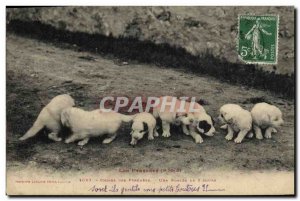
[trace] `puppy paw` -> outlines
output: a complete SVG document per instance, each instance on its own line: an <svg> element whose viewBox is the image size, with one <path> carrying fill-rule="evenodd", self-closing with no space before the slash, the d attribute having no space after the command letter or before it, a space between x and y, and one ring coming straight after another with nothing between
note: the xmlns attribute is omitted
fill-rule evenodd
<svg viewBox="0 0 300 201"><path fill-rule="evenodd" d="M67 138L64 142L67 144L71 143L70 142Z"/></svg>
<svg viewBox="0 0 300 201"><path fill-rule="evenodd" d="M159 135L159 134L156 130L154 133L154 137L158 137Z"/></svg>
<svg viewBox="0 0 300 201"><path fill-rule="evenodd" d="M56 136L58 135L51 133L48 135L48 138L54 141L58 142L62 141L62 138Z"/></svg>
<svg viewBox="0 0 300 201"><path fill-rule="evenodd" d="M148 140L154 140L154 137L152 136L148 136Z"/></svg>
<svg viewBox="0 0 300 201"><path fill-rule="evenodd" d="M136 145L137 143L137 141L133 139L132 139L130 143L130 145Z"/></svg>
<svg viewBox="0 0 300 201"><path fill-rule="evenodd" d="M19 141L23 141L27 139L23 136L19 138Z"/></svg>
<svg viewBox="0 0 300 201"><path fill-rule="evenodd" d="M104 144L108 144L112 142L112 139L104 139L102 143Z"/></svg>
<svg viewBox="0 0 300 201"><path fill-rule="evenodd" d="M265 138L270 139L272 137L271 134L272 133L266 133L265 136Z"/></svg>
<svg viewBox="0 0 300 201"><path fill-rule="evenodd" d="M242 139L238 137L234 140L234 142L239 144L240 143L241 143L243 139Z"/></svg>
<svg viewBox="0 0 300 201"><path fill-rule="evenodd" d="M223 125L219 128L223 129L227 129L228 127L228 125L226 124Z"/></svg>
<svg viewBox="0 0 300 201"><path fill-rule="evenodd" d="M262 140L263 138L263 136L261 135L256 135L256 139Z"/></svg>
<svg viewBox="0 0 300 201"><path fill-rule="evenodd" d="M88 143L84 141L79 141L78 144L79 146L83 146Z"/></svg>
<svg viewBox="0 0 300 201"><path fill-rule="evenodd" d="M233 136L234 135L228 134L225 136L225 139L229 141L232 140Z"/></svg>
<svg viewBox="0 0 300 201"><path fill-rule="evenodd" d="M195 143L198 144L203 143L203 140L201 136L200 135L196 135L195 138Z"/></svg>
<svg viewBox="0 0 300 201"><path fill-rule="evenodd" d="M167 138L171 136L170 132L163 132L162 136Z"/></svg>
<svg viewBox="0 0 300 201"><path fill-rule="evenodd" d="M189 136L191 134L187 131L183 131L184 134Z"/></svg>
<svg viewBox="0 0 300 201"><path fill-rule="evenodd" d="M58 142L62 141L62 138L57 138L53 139L54 141Z"/></svg>
<svg viewBox="0 0 300 201"><path fill-rule="evenodd" d="M271 133L277 133L277 130L274 128L272 128L271 131Z"/></svg>

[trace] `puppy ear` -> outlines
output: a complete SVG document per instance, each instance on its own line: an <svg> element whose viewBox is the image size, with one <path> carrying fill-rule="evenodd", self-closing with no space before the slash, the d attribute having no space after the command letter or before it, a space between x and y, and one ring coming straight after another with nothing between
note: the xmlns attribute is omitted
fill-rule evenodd
<svg viewBox="0 0 300 201"><path fill-rule="evenodd" d="M211 125L205 120L201 121L198 123L198 130L201 131L199 129L203 130L203 133L205 133L209 131L211 127Z"/></svg>
<svg viewBox="0 0 300 201"><path fill-rule="evenodd" d="M233 118L228 119L226 121L230 124L234 123L233 122Z"/></svg>
<svg viewBox="0 0 300 201"><path fill-rule="evenodd" d="M226 122L231 123L229 124L233 123L233 119L232 114L231 116L229 112L229 114L225 112L223 112L223 118L224 118Z"/></svg>
<svg viewBox="0 0 300 201"><path fill-rule="evenodd" d="M70 127L68 120L69 118L68 112L65 110L63 110L61 114L61 122L63 126Z"/></svg>
<svg viewBox="0 0 300 201"><path fill-rule="evenodd" d="M211 119L213 125L215 125L215 121L213 117L208 113L207 112L208 115Z"/></svg>
<svg viewBox="0 0 300 201"><path fill-rule="evenodd" d="M148 127L147 123L143 122L143 127L144 127L143 131L147 132L149 128Z"/></svg>
<svg viewBox="0 0 300 201"><path fill-rule="evenodd" d="M223 117L227 115L227 114L228 113L224 112L222 113L221 114L222 118Z"/></svg>

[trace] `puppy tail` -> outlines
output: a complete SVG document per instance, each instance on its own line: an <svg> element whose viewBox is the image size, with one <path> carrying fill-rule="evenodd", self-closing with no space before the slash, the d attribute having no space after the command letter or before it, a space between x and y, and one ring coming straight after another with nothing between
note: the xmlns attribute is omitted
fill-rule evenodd
<svg viewBox="0 0 300 201"><path fill-rule="evenodd" d="M158 109L153 109L153 115L156 120L159 116L159 114L157 110Z"/></svg>
<svg viewBox="0 0 300 201"><path fill-rule="evenodd" d="M121 114L121 118L123 122L131 122L134 118L136 115L125 115Z"/></svg>
<svg viewBox="0 0 300 201"><path fill-rule="evenodd" d="M23 136L18 139L21 141L23 141L36 135L44 126L44 125L38 118L33 125Z"/></svg>

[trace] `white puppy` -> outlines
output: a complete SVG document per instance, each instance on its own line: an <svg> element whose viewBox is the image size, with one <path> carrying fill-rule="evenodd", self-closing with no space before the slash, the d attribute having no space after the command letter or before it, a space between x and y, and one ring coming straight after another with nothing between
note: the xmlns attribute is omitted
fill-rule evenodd
<svg viewBox="0 0 300 201"><path fill-rule="evenodd" d="M236 143L241 143L244 138L247 134L247 133L251 131L252 125L252 120L251 113L248 111L235 104L225 104L227 105L223 105L220 109L220 114L218 118L222 125L223 124L227 124L220 127L226 129L226 126L228 131L228 132L225 138L227 140L232 140L233 136L235 132L239 132L237 138L233 141Z"/></svg>
<svg viewBox="0 0 300 201"><path fill-rule="evenodd" d="M112 111L107 111L99 109L91 111L85 111L79 108L73 108L69 108L62 111L61 116L61 120L63 125L70 128L73 133L70 137L65 140L65 143L70 143L79 140L78 145L82 146L88 143L90 137L95 137L102 136L108 133L108 138L104 139L102 143L107 144L113 141L116 137L116 133L119 128L123 122L128 122L133 121L134 115L125 115Z"/></svg>
<svg viewBox="0 0 300 201"><path fill-rule="evenodd" d="M159 104L155 107L153 109L153 116L156 118L160 118L162 122L162 127L163 131L162 136L165 137L169 137L171 136L170 131L170 124L173 124L180 125L182 121L189 124L194 122L191 116L189 116L185 113L180 113L180 114L176 112L181 101L174 97L169 96L159 97ZM166 104L163 107L163 102L164 100ZM175 105L173 106L175 107L171 108L171 104Z"/></svg>
<svg viewBox="0 0 300 201"><path fill-rule="evenodd" d="M272 132L276 133L277 132L277 128L281 126L284 122L282 118L282 113L278 107L265 103L258 103L252 108L251 113L253 121L253 128L257 139L263 139L262 133L261 129L266 129L265 132L265 138L271 138L271 136Z"/></svg>
<svg viewBox="0 0 300 201"><path fill-rule="evenodd" d="M197 128L199 132L209 136L213 136L215 131L213 124L212 119L206 112L204 108L199 104L195 102L192 103L181 100L178 100L176 97L166 96L160 98L158 106L153 109L153 115L157 118L159 117L162 121L163 137L170 137L170 124L181 125L184 133L187 135L191 135L194 139L196 143L202 143L203 141L202 137L197 133L195 128ZM164 100L167 104L163 104ZM186 129L188 125L189 129Z"/></svg>
<svg viewBox="0 0 300 201"><path fill-rule="evenodd" d="M74 101L72 97L66 94L62 94L64 95L59 95L53 98L41 111L33 125L26 133L26 134L19 138L19 140L25 140L34 136L43 128L46 127L52 132L48 134L49 139L51 139L55 141L61 141L62 139L57 136L61 129L61 123L60 116L63 109L69 108L74 106L75 105Z"/></svg>
<svg viewBox="0 0 300 201"><path fill-rule="evenodd" d="M205 110L204 111L193 113L185 114L188 116L192 119L193 119L193 123L185 124L184 121L180 121L182 122L181 125L183 131L186 135L190 135L194 138L196 143L201 143L203 142L203 138L197 133L198 130L198 132L207 136L213 136L215 132L215 127L214 129L213 122L211 116L206 113ZM180 116L176 119L180 120ZM194 103L198 105L200 104L196 103ZM197 127L197 131L196 130Z"/></svg>
<svg viewBox="0 0 300 201"><path fill-rule="evenodd" d="M148 133L148 140L153 140L155 135L157 138L158 134L156 130L156 120L151 113L143 112L138 114L137 114L133 120L132 129L131 133L132 139L130 143L132 145L136 145L138 140L142 139L145 134Z"/></svg>

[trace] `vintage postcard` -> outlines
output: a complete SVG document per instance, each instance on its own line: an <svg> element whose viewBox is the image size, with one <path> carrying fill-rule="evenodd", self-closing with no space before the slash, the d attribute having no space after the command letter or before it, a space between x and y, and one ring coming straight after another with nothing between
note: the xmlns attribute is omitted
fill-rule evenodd
<svg viewBox="0 0 300 201"><path fill-rule="evenodd" d="M51 7L15 7L7 6L6 12L6 192L8 196L43 195L126 196L130 195L159 196L206 196L245 195L290 196L295 195L295 48L295 8L291 6L235 7L198 6L122 7L81 6Z"/></svg>

